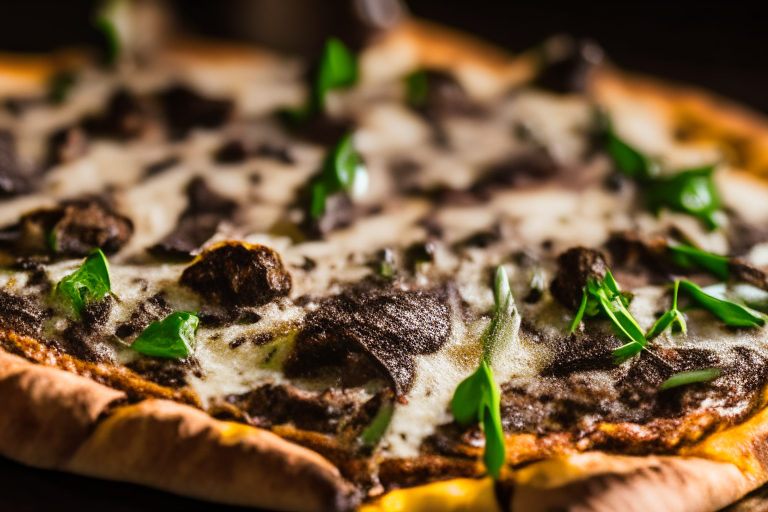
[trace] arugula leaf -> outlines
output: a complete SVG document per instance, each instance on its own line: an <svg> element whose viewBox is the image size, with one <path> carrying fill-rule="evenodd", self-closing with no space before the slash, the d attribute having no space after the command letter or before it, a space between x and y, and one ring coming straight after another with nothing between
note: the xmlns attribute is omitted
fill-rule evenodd
<svg viewBox="0 0 768 512"><path fill-rule="evenodd" d="M371 447L377 445L383 436L391 421L394 410L393 402L387 401L382 404L377 413L369 425L365 428L359 437L364 446Z"/></svg>
<svg viewBox="0 0 768 512"><path fill-rule="evenodd" d="M325 203L328 196L344 191L353 197L364 194L368 184L368 174L361 158L354 148L353 139L353 134L349 133L342 138L325 160L320 176L311 182L310 189L311 200L310 207L310 215L315 219L319 219L325 211Z"/></svg>
<svg viewBox="0 0 768 512"><path fill-rule="evenodd" d="M700 266L711 272L721 279L727 280L729 276L729 258L722 256L706 252L687 245L669 243L668 248L672 255L673 261L679 265L686 267Z"/></svg>
<svg viewBox="0 0 768 512"><path fill-rule="evenodd" d="M200 320L196 315L185 312L174 312L161 321L150 324L132 344L131 348L136 351L150 356L170 358L185 358L194 352L195 334Z"/></svg>
<svg viewBox="0 0 768 512"><path fill-rule="evenodd" d="M111 292L111 283L107 259L100 249L94 249L85 260L81 267L58 282L53 291L54 299L65 305L66 308L72 311L75 317L79 319L80 315L87 305L99 301Z"/></svg>
<svg viewBox="0 0 768 512"><path fill-rule="evenodd" d="M659 389L661 390L665 390L684 385L707 382L711 381L717 378L721 375L721 370L717 368L709 368L707 369L695 370L676 373L662 383Z"/></svg>
<svg viewBox="0 0 768 512"><path fill-rule="evenodd" d="M687 324L683 315L678 309L677 305L678 301L679 281L676 281L674 285L674 291L672 308L659 318L654 324L647 334L645 335L646 339L651 339L657 336L673 325L674 322L678 322L682 332L687 333Z"/></svg>
<svg viewBox="0 0 768 512"><path fill-rule="evenodd" d="M655 179L647 188L646 192L650 207L657 210L665 207L698 217L712 230L721 224L718 214L720 206L720 200L712 176L715 166L709 166L701 168L680 172L668 177Z"/></svg>
<svg viewBox="0 0 768 512"><path fill-rule="evenodd" d="M451 402L451 409L457 422L464 425L478 422L482 424L486 439L484 461L489 474L497 479L505 460L505 445L500 416L500 391L494 379L490 361L499 341L511 318L515 307L509 284L508 278L503 266L498 266L494 282L495 315L482 338L483 355L479 368L458 386Z"/></svg>
<svg viewBox="0 0 768 512"><path fill-rule="evenodd" d="M618 169L628 176L641 180L647 181L657 176L660 172L660 167L658 162L649 158L639 151L618 137L608 122L607 139L607 149Z"/></svg>
<svg viewBox="0 0 768 512"><path fill-rule="evenodd" d="M332 37L327 40L322 55L315 86L315 100L319 109L325 109L326 94L331 90L354 85L358 79L358 69L355 57L349 49L338 39Z"/></svg>
<svg viewBox="0 0 768 512"><path fill-rule="evenodd" d="M426 101L428 93L428 80L426 72L422 70L418 70L407 76L405 80L406 84L406 99L409 104L416 107L422 106Z"/></svg>
<svg viewBox="0 0 768 512"><path fill-rule="evenodd" d="M745 306L723 299L721 299L709 294L693 283L688 281L680 281L679 285L682 290L687 292L697 303L717 316L727 324L725 325L740 327L756 327L765 325L765 319L763 315Z"/></svg>

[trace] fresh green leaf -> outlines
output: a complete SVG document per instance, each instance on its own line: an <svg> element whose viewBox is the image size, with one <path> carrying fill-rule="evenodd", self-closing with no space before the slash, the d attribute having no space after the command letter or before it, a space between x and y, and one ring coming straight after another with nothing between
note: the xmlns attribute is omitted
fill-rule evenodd
<svg viewBox="0 0 768 512"><path fill-rule="evenodd" d="M645 181L649 180L658 176L660 170L657 162L647 157L642 153L631 146L617 136L609 124L607 135L607 149L619 170L630 177Z"/></svg>
<svg viewBox="0 0 768 512"><path fill-rule="evenodd" d="M722 280L727 280L729 276L729 258L722 256L706 252L690 246L681 244L671 243L667 246L672 255L673 260L679 265L686 267L700 266L711 272Z"/></svg>
<svg viewBox="0 0 768 512"><path fill-rule="evenodd" d="M106 51L105 60L107 64L112 65L116 62L123 48L123 43L121 35L121 25L124 25L129 14L130 4L129 0L105 0L100 5L96 13L94 21L94 25L101 33L105 40L106 46Z"/></svg>
<svg viewBox="0 0 768 512"><path fill-rule="evenodd" d="M569 331L569 335L575 331L582 319L586 310L588 299L588 291L585 286L582 300L577 313L572 322Z"/></svg>
<svg viewBox="0 0 768 512"><path fill-rule="evenodd" d="M384 401L376 415L368 426L364 429L359 438L363 445L368 447L372 447L378 444L389 426L394 411L394 407L393 403L389 401Z"/></svg>
<svg viewBox="0 0 768 512"><path fill-rule="evenodd" d="M319 219L325 211L325 204L327 197L339 192L344 192L354 197L364 194L368 185L368 173L359 154L355 151L353 142L353 133L344 136L329 154L325 161L320 175L311 182L310 189L311 198L310 209L310 215L315 219Z"/></svg>
<svg viewBox="0 0 768 512"><path fill-rule="evenodd" d="M714 183L713 176L714 166L710 166L677 173L671 176L654 180L646 189L646 193L650 207L657 210L666 207L676 211L690 214L699 218L711 229L716 228L721 222L719 218L720 199Z"/></svg>
<svg viewBox="0 0 768 512"><path fill-rule="evenodd" d="M513 322L516 310L516 306L512 295L507 274L503 266L499 265L496 272L494 282L494 292L495 312L490 324L484 334L482 339L483 355L483 360L491 364L492 357L496 353L499 344L502 340L507 338L506 333L511 326Z"/></svg>
<svg viewBox="0 0 768 512"><path fill-rule="evenodd" d="M111 292L111 284L107 259L100 249L94 249L85 260L81 267L71 274L61 279L54 289L53 294L54 300L62 304L78 318L87 305L99 301Z"/></svg>
<svg viewBox="0 0 768 512"><path fill-rule="evenodd" d="M706 369L680 372L675 374L663 382L660 387L660 390L665 390L676 387L696 383L708 382L718 378L721 374L721 370L717 368L710 368Z"/></svg>
<svg viewBox="0 0 768 512"><path fill-rule="evenodd" d="M417 107L422 106L426 100L428 92L428 81L426 71L420 70L414 72L406 77L406 97L408 104Z"/></svg>
<svg viewBox="0 0 768 512"><path fill-rule="evenodd" d="M678 309L677 305L678 301L679 281L676 281L674 285L674 291L672 308L658 319L646 335L646 339L651 339L659 335L676 322L678 323L683 334L687 332L687 325L683 314Z"/></svg>
<svg viewBox="0 0 768 512"><path fill-rule="evenodd" d="M756 327L765 325L765 319L763 315L747 307L728 300L721 299L709 294L693 283L688 281L680 281L679 287L691 296L694 301L717 316L729 326L746 327Z"/></svg>
<svg viewBox="0 0 768 512"><path fill-rule="evenodd" d="M645 347L647 342L637 322L627 308L628 302L626 298L621 292L610 271L606 269L606 276L604 280L591 279L588 283L587 287L589 294L599 301L600 309L608 317L624 338L638 343Z"/></svg>
<svg viewBox="0 0 768 512"><path fill-rule="evenodd" d="M613 358L616 363L621 363L639 354L646 347L642 344L634 341L632 341L614 350L612 354Z"/></svg>
<svg viewBox="0 0 768 512"><path fill-rule="evenodd" d="M500 391L494 380L493 373L487 362L483 360L478 369L458 386L451 403L451 408L457 423L464 425L475 423L482 423L486 439L484 459L488 471L494 478L498 478L500 470L504 463L505 457L505 449L503 431L500 418Z"/></svg>
<svg viewBox="0 0 768 512"><path fill-rule="evenodd" d="M150 324L132 344L131 348L136 351L150 356L170 358L184 358L193 353L195 344L195 334L200 320L196 315L185 312L174 312L161 321Z"/></svg>
<svg viewBox="0 0 768 512"><path fill-rule="evenodd" d="M52 76L48 84L48 100L49 102L57 105L63 103L69 94L76 82L76 75L71 72L62 72Z"/></svg>
<svg viewBox="0 0 768 512"><path fill-rule="evenodd" d="M315 86L315 100L319 109L324 109L328 91L339 88L354 85L358 79L357 63L355 57L349 49L338 38L329 38L326 42L322 56Z"/></svg>
<svg viewBox="0 0 768 512"><path fill-rule="evenodd" d="M720 299L743 304L751 308L764 313L768 312L768 292L749 284L742 283L734 284L719 283L702 288L703 291L709 295Z"/></svg>

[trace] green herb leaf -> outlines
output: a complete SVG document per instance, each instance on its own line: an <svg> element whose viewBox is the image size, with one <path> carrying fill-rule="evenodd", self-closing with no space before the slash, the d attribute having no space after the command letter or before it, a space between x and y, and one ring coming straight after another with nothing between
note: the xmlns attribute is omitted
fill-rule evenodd
<svg viewBox="0 0 768 512"><path fill-rule="evenodd" d="M676 322L678 323L683 334L687 332L687 324L683 314L678 310L677 303L678 301L679 281L676 281L674 285L674 291L672 309L668 311L657 320L646 335L646 339L651 339L659 335Z"/></svg>
<svg viewBox="0 0 768 512"><path fill-rule="evenodd" d="M368 184L368 173L359 154L355 151L353 141L353 134L349 133L343 137L327 157L320 175L312 182L310 191L311 195L310 214L314 219L319 219L325 211L325 203L328 196L344 191L353 197L361 195L366 191Z"/></svg>
<svg viewBox="0 0 768 512"><path fill-rule="evenodd" d="M500 470L504 463L505 457L505 450L503 432L500 417L500 391L494 380L493 373L487 362L483 360L477 370L457 387L451 403L451 409L458 424L466 425L477 422L482 423L486 439L484 459L488 471L494 478L498 478Z"/></svg>
<svg viewBox="0 0 768 512"><path fill-rule="evenodd" d="M657 162L647 157L642 153L619 138L615 133L609 122L607 136L607 149L619 170L630 177L646 181L658 176L660 169Z"/></svg>
<svg viewBox="0 0 768 512"><path fill-rule="evenodd" d="M708 382L718 378L721 374L721 370L717 368L709 368L705 369L680 372L675 374L661 384L660 390L665 390L676 387L690 384Z"/></svg>
<svg viewBox="0 0 768 512"><path fill-rule="evenodd" d="M722 280L727 280L729 276L729 258L722 256L706 252L690 246L681 244L670 243L667 248L671 251L674 262L685 267L692 267L699 266L711 272Z"/></svg>
<svg viewBox="0 0 768 512"><path fill-rule="evenodd" d="M78 318L87 305L99 301L111 292L111 284L107 259L100 249L95 249L89 255L79 269L59 281L55 287L53 293L54 300L60 302Z"/></svg>
<svg viewBox="0 0 768 512"><path fill-rule="evenodd" d="M503 266L499 265L496 272L494 282L494 293L495 311L494 316L482 339L483 355L483 360L490 364L493 356L498 349L499 343L508 338L508 330L513 326L516 310L516 306L511 291L507 274Z"/></svg>
<svg viewBox="0 0 768 512"><path fill-rule="evenodd" d="M389 426L394 410L393 402L387 401L382 404L374 418L361 434L359 438L363 445L368 447L372 447L378 444Z"/></svg>
<svg viewBox="0 0 768 512"><path fill-rule="evenodd" d="M315 86L315 97L316 103L321 110L325 108L326 95L328 91L339 88L354 85L358 79L357 63L354 55L338 38L329 38L326 42L322 56Z"/></svg>
<svg viewBox="0 0 768 512"><path fill-rule="evenodd" d="M712 230L720 225L719 215L720 201L712 176L715 166L710 166L677 173L669 177L655 179L647 188L646 192L650 207L657 210L665 207L695 216L702 220Z"/></svg>
<svg viewBox="0 0 768 512"><path fill-rule="evenodd" d="M69 94L76 82L76 75L71 72L62 72L52 76L48 84L48 100L49 102L57 105L63 103Z"/></svg>
<svg viewBox="0 0 768 512"><path fill-rule="evenodd" d="M105 0L101 4L96 13L94 21L94 25L102 34L106 43L106 51L105 60L108 65L113 65L117 60L122 50L122 39L120 29L121 24L125 24L126 18L129 14L130 4L129 0Z"/></svg>
<svg viewBox="0 0 768 512"><path fill-rule="evenodd" d="M765 325L765 318L760 313L742 305L727 300L721 299L709 294L693 283L688 281L680 281L679 285L681 289L689 294L699 305L708 310L717 316L729 326L746 327L756 327Z"/></svg>
<svg viewBox="0 0 768 512"><path fill-rule="evenodd" d="M585 286L582 299L577 313L572 322L569 330L569 334L573 333L576 329L580 323L585 313L587 305L588 299L588 291Z"/></svg>
<svg viewBox="0 0 768 512"><path fill-rule="evenodd" d="M184 358L193 353L195 344L195 334L200 320L196 315L185 312L174 312L161 321L151 323L131 345L132 349L149 356L172 358Z"/></svg>
<svg viewBox="0 0 768 512"><path fill-rule="evenodd" d="M426 100L428 92L428 81L426 72L422 70L414 72L406 77L406 100L411 106L418 107L423 105Z"/></svg>

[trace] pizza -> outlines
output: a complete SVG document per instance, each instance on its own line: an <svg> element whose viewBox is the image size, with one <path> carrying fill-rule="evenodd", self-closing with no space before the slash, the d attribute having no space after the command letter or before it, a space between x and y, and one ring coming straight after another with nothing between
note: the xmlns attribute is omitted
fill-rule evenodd
<svg viewBox="0 0 768 512"><path fill-rule="evenodd" d="M768 120L710 93L618 70L594 42L556 38L517 56L450 29L407 17L372 32L358 48L331 38L315 66L260 48L173 35L151 3L116 3L99 19L112 43L111 63L74 49L39 57L0 56L0 453L24 464L148 486L209 501L278 510L403 511L441 510L716 511L768 481L768 330Z"/></svg>

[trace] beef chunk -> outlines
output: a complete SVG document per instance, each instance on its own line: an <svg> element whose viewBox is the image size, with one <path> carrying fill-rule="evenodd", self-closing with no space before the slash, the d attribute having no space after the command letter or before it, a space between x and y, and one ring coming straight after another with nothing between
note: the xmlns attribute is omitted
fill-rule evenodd
<svg viewBox="0 0 768 512"><path fill-rule="evenodd" d="M305 327L297 337L295 349L286 364L286 373L297 375L308 375L325 366L341 366L347 362L348 354L362 352L383 371L391 381L398 396L404 395L412 384L415 369L412 355L436 352L447 340L451 333L450 310L445 300L439 294L422 291L403 291L392 289L363 288L349 291L323 301L318 309L308 315Z"/></svg>
<svg viewBox="0 0 768 512"><path fill-rule="evenodd" d="M173 310L168 304L162 292L141 303L133 313L128 321L118 326L114 334L125 341L130 341L139 336L144 329L152 322L161 320L173 312Z"/></svg>
<svg viewBox="0 0 768 512"><path fill-rule="evenodd" d="M86 256L92 249L99 248L107 254L114 254L126 244L133 234L133 224L129 219L118 214L100 200L93 198L65 201L58 208L36 210L23 216L19 223L4 230L7 237L6 243L18 254L23 255L47 254L52 251L56 254L68 257L77 257Z"/></svg>
<svg viewBox="0 0 768 512"><path fill-rule="evenodd" d="M177 258L188 258L195 254L202 245L215 234L220 223L224 220L230 218L237 206L233 200L223 197L210 189L202 177L194 177L187 187L188 205L185 211L181 215L175 229L157 244L149 248L149 252L156 256Z"/></svg>
<svg viewBox="0 0 768 512"><path fill-rule="evenodd" d="M601 47L592 41L588 40L583 40L575 43L565 58L550 64L542 71L535 83L541 87L559 93L582 93L586 92L592 72L603 61L604 53Z"/></svg>
<svg viewBox="0 0 768 512"><path fill-rule="evenodd" d="M0 328L13 332L30 336L36 336L40 331L44 320L48 314L43 310L33 301L29 297L16 296L0 290Z"/></svg>
<svg viewBox="0 0 768 512"><path fill-rule="evenodd" d="M582 247L577 247L568 250L557 258L558 268L557 274L550 287L551 294L565 306L575 311L580 305L583 295L583 290L590 278L604 279L607 268L604 257L599 251Z"/></svg>
<svg viewBox="0 0 768 512"><path fill-rule="evenodd" d="M84 130L76 126L64 128L52 134L48 142L48 154L46 160L46 167L51 167L73 161L83 156L87 153L89 146L88 136Z"/></svg>
<svg viewBox="0 0 768 512"><path fill-rule="evenodd" d="M21 167L16 151L15 141L11 133L5 130L0 130L0 199L26 193L31 190L30 184Z"/></svg>
<svg viewBox="0 0 768 512"><path fill-rule="evenodd" d="M290 275L284 267L279 255L269 247L235 242L226 242L207 250L201 254L197 261L185 269L180 279L181 284L189 287L210 301L231 306L257 306L265 304L278 297L288 295L292 284Z"/></svg>
<svg viewBox="0 0 768 512"><path fill-rule="evenodd" d="M231 100L207 98L186 87L178 85L167 90L161 94L160 98L172 138L184 137L194 127L217 128L226 123L234 115L234 105Z"/></svg>
<svg viewBox="0 0 768 512"><path fill-rule="evenodd" d="M134 94L127 90L121 89L112 96L105 111L98 117L91 118L84 121L83 125L87 132L95 136L113 138L125 140L140 137L148 127L151 120L149 108L138 99Z"/></svg>

